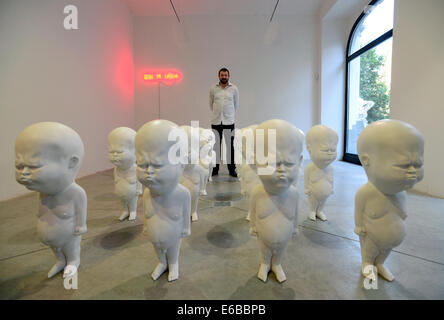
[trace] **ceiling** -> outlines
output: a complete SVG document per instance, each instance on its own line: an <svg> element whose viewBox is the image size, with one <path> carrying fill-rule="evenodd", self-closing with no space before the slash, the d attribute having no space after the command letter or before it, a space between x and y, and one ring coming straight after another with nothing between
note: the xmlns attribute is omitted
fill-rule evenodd
<svg viewBox="0 0 444 320"><path fill-rule="evenodd" d="M173 3L179 17L186 15L258 15L271 16L278 0L129 0L125 0L134 16L174 16L175 14L171 5L170 1ZM280 0L274 15L289 14L299 16L312 16L316 15L322 3L328 0Z"/></svg>

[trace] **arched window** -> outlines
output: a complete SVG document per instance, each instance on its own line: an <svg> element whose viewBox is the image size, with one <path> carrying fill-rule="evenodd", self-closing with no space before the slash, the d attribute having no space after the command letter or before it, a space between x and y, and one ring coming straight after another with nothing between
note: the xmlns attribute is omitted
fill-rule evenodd
<svg viewBox="0 0 444 320"><path fill-rule="evenodd" d="M352 29L347 43L346 62L346 94L344 154L344 161L360 163L357 154L357 140L360 133L369 123L389 117L392 45L394 6L394 0L372 0L356 21Z"/></svg>

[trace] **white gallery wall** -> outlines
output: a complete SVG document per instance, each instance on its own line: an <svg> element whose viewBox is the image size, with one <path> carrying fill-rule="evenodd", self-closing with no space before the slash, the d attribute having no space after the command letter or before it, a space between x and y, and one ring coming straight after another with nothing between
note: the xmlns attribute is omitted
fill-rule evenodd
<svg viewBox="0 0 444 320"><path fill-rule="evenodd" d="M338 146L338 159L342 159L343 155L344 135L345 80L345 54L347 38L346 37L346 20L342 19L332 19L324 18L322 21L322 56L321 61L322 65L321 72L321 123L332 128L337 132L339 137Z"/></svg>
<svg viewBox="0 0 444 320"><path fill-rule="evenodd" d="M320 111L320 123L328 126L332 128L337 132L339 137L338 146L338 159L342 159L344 148L345 91L346 53L347 41L354 23L361 13L368 1L362 0L351 1L349 0L326 0L321 7L318 18L320 43L319 47L320 51L318 56L321 85L319 91Z"/></svg>
<svg viewBox="0 0 444 320"><path fill-rule="evenodd" d="M413 125L423 133L425 138L425 175L423 181L416 186L417 190L440 197L444 197L444 170L443 166L444 152L444 91L443 86L444 64L444 43L443 39L444 23L444 0L427 0L423 1L407 0L395 0L395 13L393 43L393 53L391 99L391 118L405 121Z"/></svg>
<svg viewBox="0 0 444 320"><path fill-rule="evenodd" d="M40 0L36 1L18 0L0 0L0 144L2 152L0 159L0 201L29 191L14 181L14 142L18 133L32 123L43 121L54 121L61 122L75 129L81 136L85 145L85 158L78 176L82 176L112 167L107 158L107 133L117 126L134 126L133 101L134 81L133 70L132 17L124 2L119 0ZM64 7L69 4L77 5L79 21L78 30L64 30L63 23L65 16Z"/></svg>
<svg viewBox="0 0 444 320"><path fill-rule="evenodd" d="M312 126L317 103L316 58L316 21L313 16L299 17L288 15L276 15L270 25L268 16L227 15L223 16L181 16L181 23L174 17L134 17L134 44L136 77L135 86L135 106L136 128L157 117L160 100L160 117L169 119L179 124L190 124L190 120L199 120L201 126L209 127L211 116L208 100L209 87L218 82L218 70L225 65L230 70L231 80L238 86L240 93L240 106L236 116L236 124L238 128L273 118L280 118L288 120L305 132ZM145 68L176 68L183 73L183 82L167 87L161 84L159 101L159 87L145 85L139 72Z"/></svg>

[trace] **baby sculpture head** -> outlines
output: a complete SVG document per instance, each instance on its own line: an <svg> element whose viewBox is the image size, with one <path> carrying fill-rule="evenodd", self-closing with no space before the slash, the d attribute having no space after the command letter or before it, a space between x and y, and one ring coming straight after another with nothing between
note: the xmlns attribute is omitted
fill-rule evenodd
<svg viewBox="0 0 444 320"><path fill-rule="evenodd" d="M273 194L280 194L284 192L297 180L299 172L301 168L303 158L302 153L303 149L304 135L302 131L285 120L273 119L264 122L256 127L254 131L255 143L255 164L251 166L257 173L267 192ZM262 159L262 153L265 158Z"/></svg>
<svg viewBox="0 0 444 320"><path fill-rule="evenodd" d="M424 173L423 165L424 143L423 135L415 128L409 124L398 120L381 120L368 125L361 133L358 139L357 148L360 161L366 172L368 179L377 189L386 194L395 194L411 188L418 182L422 180Z"/></svg>
<svg viewBox="0 0 444 320"><path fill-rule="evenodd" d="M135 164L136 160L135 145L134 141L135 139L136 133L133 129L125 127L120 127L111 131L108 137L108 151L109 159L113 165L120 169L125 170L129 169Z"/></svg>
<svg viewBox="0 0 444 320"><path fill-rule="evenodd" d="M50 195L64 191L67 187L73 183L80 167L84 154L84 145L79 135L72 129L65 125L55 122L41 122L32 125L24 129L18 136L15 143L15 154L16 178L17 182L23 185L28 189Z"/></svg>
<svg viewBox="0 0 444 320"><path fill-rule="evenodd" d="M176 141L170 141L171 137L177 137L177 131L183 132L176 124L167 120L155 120L147 123L138 130L135 138L135 142L137 162L137 177L140 182L148 188L152 194L161 195L168 193L178 185L183 171L185 161L177 161L177 153L181 150L175 149ZM178 152L169 152L173 150Z"/></svg>
<svg viewBox="0 0 444 320"><path fill-rule="evenodd" d="M338 136L336 132L332 129L326 126L322 125L315 125L308 131L306 137L306 141L307 149L310 155L311 160L318 168L323 169L329 165L335 160L337 156L337 152Z"/></svg>

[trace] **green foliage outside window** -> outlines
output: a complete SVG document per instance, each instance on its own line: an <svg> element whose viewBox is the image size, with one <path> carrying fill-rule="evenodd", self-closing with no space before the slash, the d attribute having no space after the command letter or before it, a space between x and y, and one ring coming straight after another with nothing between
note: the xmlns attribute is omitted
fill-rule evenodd
<svg viewBox="0 0 444 320"><path fill-rule="evenodd" d="M387 85L384 83L379 74L379 69L385 64L384 57L377 54L375 48L374 48L360 56L360 97L367 101L372 101L375 103L372 108L369 109L366 118L369 124L375 121L389 118L389 106L390 98Z"/></svg>

